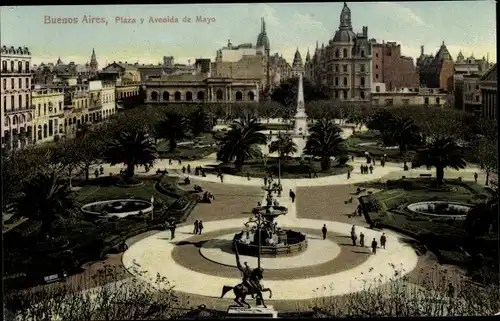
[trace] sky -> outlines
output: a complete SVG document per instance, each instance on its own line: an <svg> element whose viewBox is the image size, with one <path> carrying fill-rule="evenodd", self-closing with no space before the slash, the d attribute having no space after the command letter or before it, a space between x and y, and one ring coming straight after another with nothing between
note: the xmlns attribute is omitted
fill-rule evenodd
<svg viewBox="0 0 500 321"><path fill-rule="evenodd" d="M36 64L43 62L55 62L59 56L64 62L87 63L94 47L100 67L116 61L126 61L130 63L160 63L163 56L174 56L176 63L194 63L196 58L214 58L217 50L227 45L229 38L233 45L244 43L255 43L260 30L260 19L264 16L272 54L279 52L290 64L298 47L304 59L308 49L313 53L317 42L327 44L334 34L339 25L342 2L330 3L279 3L168 5L120 5L0 7L0 41L2 45L27 46L33 55L32 61ZM426 54L435 54L444 41L454 60L461 49L466 58L472 54L478 59L489 54L489 60L496 62L496 15L495 1L484 1L382 2L347 3L351 10L354 32L361 32L363 26L368 26L368 36L379 41L395 41L401 44L403 55L415 58L420 55L420 46L424 45ZM66 24L46 23L59 18L76 18L77 23ZM100 18L101 23L84 23L84 18ZM168 17L176 18L178 22L157 22ZM197 17L201 17L202 22L196 22Z"/></svg>

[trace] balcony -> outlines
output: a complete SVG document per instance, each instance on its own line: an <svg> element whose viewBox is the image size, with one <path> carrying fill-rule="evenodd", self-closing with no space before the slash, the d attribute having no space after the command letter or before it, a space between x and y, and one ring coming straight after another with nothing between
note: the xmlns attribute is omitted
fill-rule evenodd
<svg viewBox="0 0 500 321"><path fill-rule="evenodd" d="M11 75L20 74L32 74L32 72L30 71L20 70L16 69L14 70L2 69L2 74L7 74Z"/></svg>
<svg viewBox="0 0 500 321"><path fill-rule="evenodd" d="M11 115L19 113L28 112L30 112L34 110L34 106L33 108L29 106L25 106L20 108L14 109L4 109L5 116L6 115Z"/></svg>

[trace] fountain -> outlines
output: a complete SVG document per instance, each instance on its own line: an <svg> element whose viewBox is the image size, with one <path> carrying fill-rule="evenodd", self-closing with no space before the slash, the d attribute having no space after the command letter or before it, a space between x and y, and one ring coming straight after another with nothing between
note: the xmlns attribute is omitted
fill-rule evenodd
<svg viewBox="0 0 500 321"><path fill-rule="evenodd" d="M255 216L250 219L245 225L245 229L235 235L234 237L241 255L254 256L258 257L258 265L260 268L260 257L270 257L274 258L278 257L295 255L304 251L307 249L307 239L305 235L299 232L280 228L275 220L279 216L287 214L288 210L285 206L281 206L273 199L273 193L278 193L279 186L275 185L273 186L269 185L263 189L267 191L267 204L253 208L252 212Z"/></svg>

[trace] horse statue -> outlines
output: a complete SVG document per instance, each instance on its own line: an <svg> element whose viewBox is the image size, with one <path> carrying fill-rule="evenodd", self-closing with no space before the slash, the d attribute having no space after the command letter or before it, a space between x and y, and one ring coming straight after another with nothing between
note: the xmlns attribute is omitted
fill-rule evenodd
<svg viewBox="0 0 500 321"><path fill-rule="evenodd" d="M272 292L270 288L263 288L260 281L263 277L263 268L258 268L252 269L247 266L245 261L245 266L241 266L236 240L233 240L235 251L237 267L243 274L243 282L235 286L223 286L221 298L223 298L226 293L232 290L236 297L234 300L240 307L245 305L250 309L250 305L245 301L246 295L251 295L253 299L256 296L257 304L261 303L265 308L266 306L262 294L264 292L270 292L269 298L273 297L272 296Z"/></svg>

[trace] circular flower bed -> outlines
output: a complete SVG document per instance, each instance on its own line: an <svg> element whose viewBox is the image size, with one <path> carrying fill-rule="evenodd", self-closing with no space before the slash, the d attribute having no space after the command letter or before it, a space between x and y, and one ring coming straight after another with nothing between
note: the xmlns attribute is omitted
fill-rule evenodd
<svg viewBox="0 0 500 321"><path fill-rule="evenodd" d="M473 206L465 204L453 202L437 201L430 201L426 202L420 202L407 205L407 209L411 212L422 215L438 217L446 218L459 219L465 219L468 213L473 207Z"/></svg>
<svg viewBox="0 0 500 321"><path fill-rule="evenodd" d="M81 211L86 214L92 215L107 216L122 218L130 215L145 214L151 213L153 210L153 204L147 201L134 199L117 199L115 200L111 200L95 202L87 204L81 207Z"/></svg>

